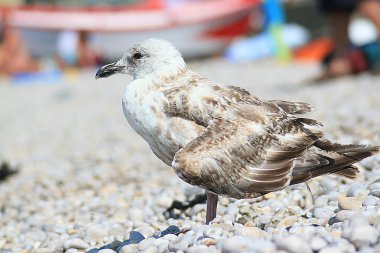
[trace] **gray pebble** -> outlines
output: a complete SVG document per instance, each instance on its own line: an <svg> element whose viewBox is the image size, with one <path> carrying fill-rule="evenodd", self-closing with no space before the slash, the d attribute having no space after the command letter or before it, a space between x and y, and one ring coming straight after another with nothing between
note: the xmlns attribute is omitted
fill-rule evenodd
<svg viewBox="0 0 380 253"><path fill-rule="evenodd" d="M365 185L361 183L355 183L351 185L347 192L347 197L364 197L368 195L369 191L367 190Z"/></svg>
<svg viewBox="0 0 380 253"><path fill-rule="evenodd" d="M369 193L369 195L370 195L380 198L380 189L373 189L375 190L371 190Z"/></svg>
<svg viewBox="0 0 380 253"><path fill-rule="evenodd" d="M370 195L365 198L363 202L363 206L376 206L380 205L380 199L377 197Z"/></svg>
<svg viewBox="0 0 380 253"><path fill-rule="evenodd" d="M380 182L375 182L371 184L368 186L369 191L370 190L380 190Z"/></svg>

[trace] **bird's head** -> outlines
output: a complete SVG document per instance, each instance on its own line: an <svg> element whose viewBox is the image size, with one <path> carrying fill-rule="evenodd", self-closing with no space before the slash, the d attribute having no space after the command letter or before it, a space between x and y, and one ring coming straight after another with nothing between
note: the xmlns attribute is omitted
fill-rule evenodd
<svg viewBox="0 0 380 253"><path fill-rule="evenodd" d="M98 70L96 74L96 79L108 77L117 73L122 73L130 75L137 79L161 70L173 68L181 68L185 67L185 63L181 55L170 42L160 39L148 39L128 49L127 51L119 61L105 65Z"/></svg>

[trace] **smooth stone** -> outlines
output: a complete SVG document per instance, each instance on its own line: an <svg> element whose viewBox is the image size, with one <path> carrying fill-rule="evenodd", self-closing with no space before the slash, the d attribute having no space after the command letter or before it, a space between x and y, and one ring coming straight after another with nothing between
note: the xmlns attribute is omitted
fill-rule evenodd
<svg viewBox="0 0 380 253"><path fill-rule="evenodd" d="M253 217L254 215L254 211L248 206L244 206L240 208L239 213L244 216Z"/></svg>
<svg viewBox="0 0 380 253"><path fill-rule="evenodd" d="M380 251L376 251L373 247L367 246L363 247L357 252L360 253L376 253Z"/></svg>
<svg viewBox="0 0 380 253"><path fill-rule="evenodd" d="M128 211L128 215L129 219L135 222L136 221L143 221L144 219L144 215L142 209L134 208L130 208Z"/></svg>
<svg viewBox="0 0 380 253"><path fill-rule="evenodd" d="M78 249L71 248L69 249L68 249L64 252L67 253L77 253L78 251Z"/></svg>
<svg viewBox="0 0 380 253"><path fill-rule="evenodd" d="M324 190L324 192L331 192L336 190L337 186L337 184L336 180L332 179L328 177L323 177L321 181L320 182L321 185Z"/></svg>
<svg viewBox="0 0 380 253"><path fill-rule="evenodd" d="M220 253L220 251L216 249L211 248L204 245L197 245L197 244L190 247L186 250L186 253Z"/></svg>
<svg viewBox="0 0 380 253"><path fill-rule="evenodd" d="M318 218L319 219L329 219L333 214L334 216L335 207L327 206L323 207L318 207L314 209L313 213L314 217Z"/></svg>
<svg viewBox="0 0 380 253"><path fill-rule="evenodd" d="M361 209L363 201L359 198L355 197L340 197L338 201L338 207L343 210L350 210L357 209Z"/></svg>
<svg viewBox="0 0 380 253"><path fill-rule="evenodd" d="M172 205L173 201L173 199L167 195L162 195L158 197L156 201L157 205L163 208L168 208Z"/></svg>
<svg viewBox="0 0 380 253"><path fill-rule="evenodd" d="M196 243L208 246L211 246L216 244L216 240L213 238L204 238L200 240Z"/></svg>
<svg viewBox="0 0 380 253"><path fill-rule="evenodd" d="M244 227L240 232L239 230L239 235L244 236L254 237L256 238L265 239L269 237L269 235L266 231L259 229L261 228L255 227Z"/></svg>
<svg viewBox="0 0 380 253"><path fill-rule="evenodd" d="M90 247L90 245L82 240L83 239L77 238L71 238L64 242L64 248L67 249L71 248L78 249L85 249Z"/></svg>
<svg viewBox="0 0 380 253"><path fill-rule="evenodd" d="M180 232L180 230L177 226L171 225L160 233L160 237L162 237L168 234L176 234Z"/></svg>
<svg viewBox="0 0 380 253"><path fill-rule="evenodd" d="M350 187L347 191L347 197L364 197L368 195L369 191L367 190L365 185L361 183L355 183L350 186Z"/></svg>
<svg viewBox="0 0 380 253"><path fill-rule="evenodd" d="M154 242L156 239L152 237L151 238L147 238L143 240L139 243L138 244L138 249L139 251L143 251L150 247L150 246L155 243Z"/></svg>
<svg viewBox="0 0 380 253"><path fill-rule="evenodd" d="M228 234L228 232L218 227L206 227L203 232L203 235L206 237L215 238L213 239L218 239L226 237Z"/></svg>
<svg viewBox="0 0 380 253"><path fill-rule="evenodd" d="M95 248L93 248L89 250L85 253L96 253L101 249Z"/></svg>
<svg viewBox="0 0 380 253"><path fill-rule="evenodd" d="M352 216L356 214L356 211L350 210L341 210L334 216L338 222L342 222L346 220L349 220Z"/></svg>
<svg viewBox="0 0 380 253"><path fill-rule="evenodd" d="M154 228L149 226L145 226L147 227L136 228L135 231L138 232L144 236L145 238L153 236L155 232Z"/></svg>
<svg viewBox="0 0 380 253"><path fill-rule="evenodd" d="M168 249L169 241L165 240L161 238L159 238L155 240L153 244L158 250L160 252L168 252Z"/></svg>
<svg viewBox="0 0 380 253"><path fill-rule="evenodd" d="M329 199L327 195L321 195L323 196L318 196L314 201L314 206L316 207L320 207L322 208L327 206L328 204Z"/></svg>
<svg viewBox="0 0 380 253"><path fill-rule="evenodd" d="M369 194L370 195L380 198L380 189L373 189L375 190L371 190Z"/></svg>
<svg viewBox="0 0 380 253"><path fill-rule="evenodd" d="M380 205L380 199L374 196L370 196L372 195L368 196L367 196L363 202L363 206L376 206Z"/></svg>
<svg viewBox="0 0 380 253"><path fill-rule="evenodd" d="M169 251L180 251L178 250L186 251L186 249L190 246L192 246L194 241L195 233L194 231L190 231L186 233L186 234L178 236L177 240L170 241L169 246Z"/></svg>
<svg viewBox="0 0 380 253"><path fill-rule="evenodd" d="M293 235L285 238L282 237L278 237L274 239L276 246L277 244L278 249L284 250L291 253L297 253L301 252L306 253L312 253L312 249L310 247L309 243L307 242L302 238L298 236Z"/></svg>
<svg viewBox="0 0 380 253"><path fill-rule="evenodd" d="M322 238L318 236L314 237L313 237L310 242L311 249L314 251L318 251L317 252L323 248L327 246L327 242Z"/></svg>
<svg viewBox="0 0 380 253"><path fill-rule="evenodd" d="M102 242L104 238L108 236L108 234L107 230L99 226L96 226L95 225L87 227L86 232L85 230L86 237L89 237L91 241Z"/></svg>
<svg viewBox="0 0 380 253"><path fill-rule="evenodd" d="M143 251L141 251L139 252L146 253L158 253L158 249L156 247L152 246L149 247Z"/></svg>
<svg viewBox="0 0 380 253"><path fill-rule="evenodd" d="M270 241L261 240L256 238L252 238L243 236L235 236L231 237L226 239L227 240L222 240L217 243L217 249L221 249L222 253L241 252L275 252L275 245Z"/></svg>
<svg viewBox="0 0 380 253"><path fill-rule="evenodd" d="M124 245L126 246L121 247L119 251L116 252L120 253L134 253L138 252L138 245L136 244L130 244L128 245Z"/></svg>
<svg viewBox="0 0 380 253"><path fill-rule="evenodd" d="M375 182L371 184L368 186L369 191L370 190L380 190L380 182Z"/></svg>
<svg viewBox="0 0 380 253"><path fill-rule="evenodd" d="M330 247L326 247L322 249L319 251L317 252L320 253L342 253L342 249L340 247L328 246Z"/></svg>
<svg viewBox="0 0 380 253"><path fill-rule="evenodd" d="M379 235L379 231L372 226L364 224L365 225L361 225L351 226L347 228L345 227L343 231L343 237L344 237L350 241L356 246L354 247L360 248L367 245L373 244L376 242Z"/></svg>
<svg viewBox="0 0 380 253"><path fill-rule="evenodd" d="M289 227L294 226L292 225L298 221L298 217L296 216L288 216L290 217L286 217L280 221L277 225L277 227Z"/></svg>
<svg viewBox="0 0 380 253"><path fill-rule="evenodd" d="M105 248L107 249L102 249L97 252L99 253L115 253L115 251L111 249Z"/></svg>

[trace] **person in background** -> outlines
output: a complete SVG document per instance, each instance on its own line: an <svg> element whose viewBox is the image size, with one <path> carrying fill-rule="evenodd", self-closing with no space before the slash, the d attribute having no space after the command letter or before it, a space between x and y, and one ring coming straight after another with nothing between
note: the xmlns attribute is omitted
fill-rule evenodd
<svg viewBox="0 0 380 253"><path fill-rule="evenodd" d="M13 28L9 26L7 20L6 15L3 15L1 22L0 41L0 74L13 74L29 72L37 72L40 68L38 62L32 58L32 57L28 52L25 46L22 41L22 39L18 32Z"/></svg>
<svg viewBox="0 0 380 253"><path fill-rule="evenodd" d="M60 34L58 41L57 49L58 53L58 63L60 68L73 67L83 68L96 66L99 62L99 57L97 53L89 46L89 37L87 31L81 31L77 32L73 31L65 31Z"/></svg>
<svg viewBox="0 0 380 253"><path fill-rule="evenodd" d="M379 64L380 59L375 59L368 63L368 58L360 48L354 49L350 46L348 31L349 22L353 12L358 11L372 22L376 26L379 36L380 34L380 0L319 0L319 4L322 10L327 13L331 31L331 36L335 45L334 51L325 60L325 71L321 78L335 77L340 76L357 73L367 70L379 71ZM376 58L379 58L379 52L373 52L373 50L370 52L377 54ZM377 42L377 48L379 48L379 44Z"/></svg>

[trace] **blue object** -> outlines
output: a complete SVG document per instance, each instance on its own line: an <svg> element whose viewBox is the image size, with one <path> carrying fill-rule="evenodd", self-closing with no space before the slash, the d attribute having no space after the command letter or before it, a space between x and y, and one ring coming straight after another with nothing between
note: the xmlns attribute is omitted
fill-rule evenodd
<svg viewBox="0 0 380 253"><path fill-rule="evenodd" d="M273 24L283 24L285 21L285 15L281 4L279 0L264 0L263 2L263 6L265 14L266 20L266 25L269 26Z"/></svg>
<svg viewBox="0 0 380 253"><path fill-rule="evenodd" d="M58 70L53 70L49 71L40 72L28 73L18 73L11 76L11 80L13 84L19 85L38 84L50 84L57 83L57 80L60 80L62 77L62 72Z"/></svg>

